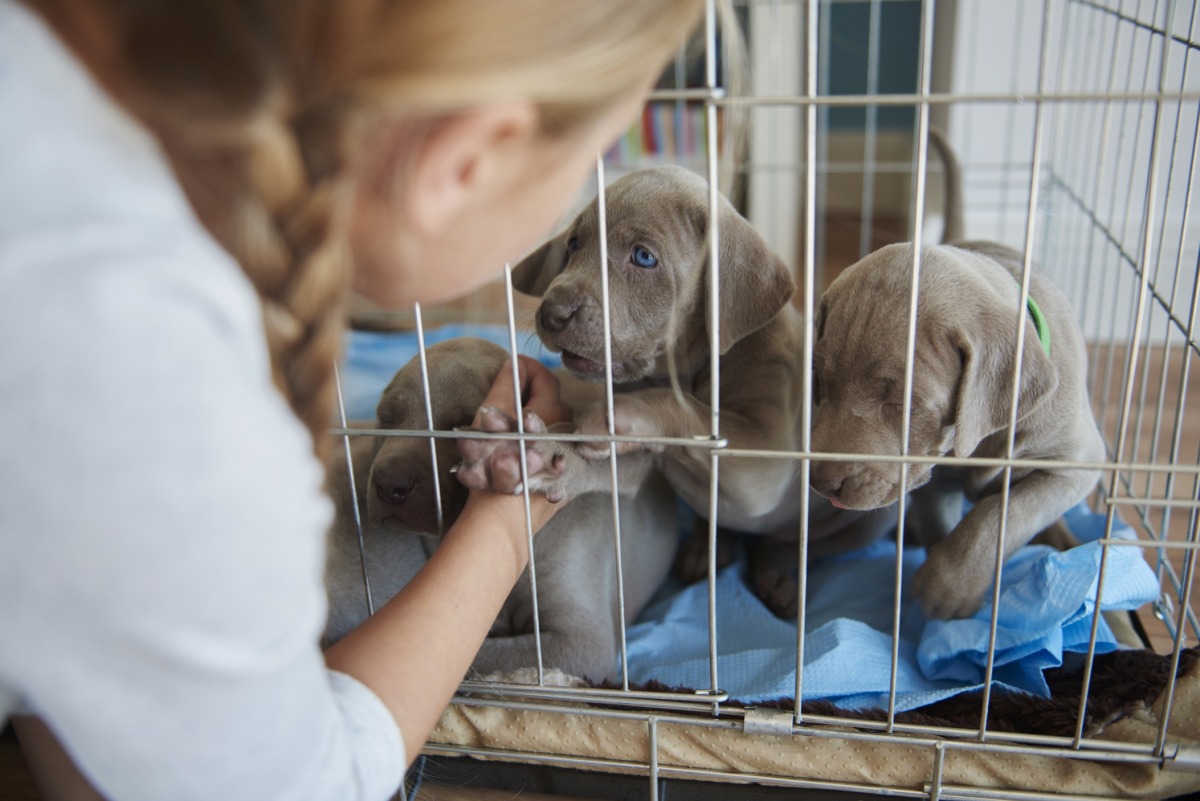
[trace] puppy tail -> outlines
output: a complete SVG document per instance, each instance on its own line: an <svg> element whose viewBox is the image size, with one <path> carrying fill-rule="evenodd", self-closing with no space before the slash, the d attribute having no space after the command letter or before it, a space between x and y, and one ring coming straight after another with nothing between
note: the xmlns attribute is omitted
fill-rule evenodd
<svg viewBox="0 0 1200 801"><path fill-rule="evenodd" d="M962 184L961 166L955 153L942 131L935 126L929 126L929 144L936 150L944 168L944 192L945 204L942 243L944 244L964 239Z"/></svg>

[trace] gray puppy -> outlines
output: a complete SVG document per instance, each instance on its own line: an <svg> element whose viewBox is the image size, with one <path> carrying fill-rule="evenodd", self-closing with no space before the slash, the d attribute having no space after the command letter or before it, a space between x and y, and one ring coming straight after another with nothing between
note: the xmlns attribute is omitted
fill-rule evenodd
<svg viewBox="0 0 1200 801"><path fill-rule="evenodd" d="M547 524L534 540L543 664L594 681L614 678L619 664L619 619L611 498L594 493L576 498ZM439 532L429 437L358 437L351 439L358 501L375 604L384 603L408 581L436 545ZM644 469L640 486L620 503L626 624L632 621L668 573L679 535L674 495L661 475ZM461 338L428 347L427 356L435 430L446 431L469 425L507 356L506 350L484 340ZM338 511L331 534L326 581L331 601L325 641L334 642L367 616L357 532L344 454L339 448L330 466L330 490ZM479 673L507 672L536 664L532 598L527 570L510 594L472 667ZM377 411L379 428L427 430L419 363L415 359L398 372L381 397ZM453 439L436 439L444 528L451 525L464 505L468 491L450 472L460 459ZM563 397L568 403L594 397L596 388L563 377Z"/></svg>
<svg viewBox="0 0 1200 801"><path fill-rule="evenodd" d="M1087 398L1085 342L1076 317L1064 295L1036 268L1031 272L1028 307L1020 306L1022 254L994 242L964 242L921 249L909 454L926 456L999 457L1006 456L1019 315L1027 315L1021 364L1013 456L1018 459L1101 462L1106 452ZM884 247L843 271L831 284L819 302L813 364L815 383L812 447L815 452L897 455L900 449L913 246L905 243ZM911 464L902 488L898 463L822 461L812 463L811 486L839 508L872 509L895 504L902 493L913 491L911 525L929 548L927 560L914 577L914 587L929 618L967 617L979 608L992 580L1001 519L1004 471L997 467L957 469ZM1006 558L1087 496L1099 478L1099 469L1013 469L1003 551ZM960 207L958 164L944 151L947 167L947 205ZM963 492L974 505L963 517Z"/></svg>
<svg viewBox="0 0 1200 801"><path fill-rule="evenodd" d="M707 181L686 169L667 166L633 172L607 187L607 212L612 374L616 386L614 430L616 434L706 440L711 432L710 293L707 279L709 206ZM790 451L799 447L803 373L800 368L804 320L791 303L796 286L788 268L723 196L719 205L719 265L720 431L732 448ZM605 378L598 208L595 200L561 233L530 254L512 271L515 288L543 298L535 318L539 337L577 377L598 383ZM804 487L793 462L783 459L721 457L716 514L721 528L759 534L750 552L754 590L778 615L793 616L797 602L794 570ZM609 487L608 444L540 444L530 452L529 476L535 490L566 497ZM810 555L849 550L880 536L895 524L895 510L844 513L814 499L809 520ZM652 453L683 500L702 513L708 512L711 468L709 448L623 442L617 451ZM465 444L462 481L512 492L521 483L514 450L506 446ZM576 424L582 433L608 433L606 407L599 403L577 409ZM686 579L700 578L707 568L706 543L693 541L680 563ZM488 426L502 430L506 421L496 418Z"/></svg>

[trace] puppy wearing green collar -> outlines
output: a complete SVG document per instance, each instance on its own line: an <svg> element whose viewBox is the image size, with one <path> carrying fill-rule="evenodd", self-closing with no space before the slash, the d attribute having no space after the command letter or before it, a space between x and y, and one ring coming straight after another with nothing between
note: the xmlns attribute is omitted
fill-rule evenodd
<svg viewBox="0 0 1200 801"><path fill-rule="evenodd" d="M1098 481L1105 448L1087 397L1085 339L1068 300L1035 265L1024 287L1024 254L993 242L969 241L921 248L912 369L907 372L915 252L911 242L882 247L842 272L823 294L814 323L812 449L817 454L861 455L854 461L819 457L811 463L811 487L837 508L863 510L887 507L909 492L905 536L929 545L927 560L914 577L913 588L928 618L965 618L979 609L993 581L998 546L1006 559L1088 495ZM1010 470L995 461L948 465L911 461L903 471L898 461L871 461L871 455L947 457L1022 461ZM963 514L963 495L974 505Z"/></svg>

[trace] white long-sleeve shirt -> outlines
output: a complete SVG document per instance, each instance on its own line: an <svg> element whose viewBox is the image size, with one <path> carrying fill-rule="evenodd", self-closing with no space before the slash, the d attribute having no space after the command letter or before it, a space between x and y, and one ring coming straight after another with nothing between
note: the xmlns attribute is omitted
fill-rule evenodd
<svg viewBox="0 0 1200 801"><path fill-rule="evenodd" d="M401 782L406 755L397 725L378 697L353 678L327 669L317 643L327 608L322 582L324 533L332 514L306 432L272 385L256 293L235 263L199 226L153 138L109 97L38 17L8 0L0 0L0 725L12 713L41 715L95 787L111 799L250 799L387 798Z"/></svg>

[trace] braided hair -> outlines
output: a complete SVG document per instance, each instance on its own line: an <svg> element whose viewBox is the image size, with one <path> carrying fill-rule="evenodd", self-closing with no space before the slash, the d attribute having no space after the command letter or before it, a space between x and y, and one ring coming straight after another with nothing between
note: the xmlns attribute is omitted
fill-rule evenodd
<svg viewBox="0 0 1200 801"><path fill-rule="evenodd" d="M322 452L329 438L321 435L332 419L335 363L340 353L351 268L345 231L352 204L356 161L374 124L399 119L422 125L500 97L528 97L538 105L543 130L551 134L585 122L665 63L700 16L704 0L502 0L73 0L28 0L58 26L84 3L109 30L116 45L106 72L108 89L155 133L203 224L240 265L258 292L275 383Z"/></svg>

